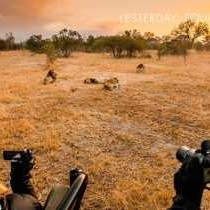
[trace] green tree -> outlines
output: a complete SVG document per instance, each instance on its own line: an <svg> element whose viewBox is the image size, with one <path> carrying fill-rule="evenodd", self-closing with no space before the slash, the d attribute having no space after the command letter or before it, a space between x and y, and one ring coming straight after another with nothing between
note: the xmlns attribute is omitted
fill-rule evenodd
<svg viewBox="0 0 210 210"><path fill-rule="evenodd" d="M145 49L147 48L147 43L145 39L138 30L134 29L135 30L126 31L122 34L123 44L123 49L127 51L127 55L128 57L132 57L136 55L136 52L141 52Z"/></svg>
<svg viewBox="0 0 210 210"><path fill-rule="evenodd" d="M119 35L111 36L105 36L96 38L94 45L94 46L95 49L99 49L105 51L111 52L114 58L120 58L124 56L131 57L135 56L136 54L136 52L140 52L144 50L146 47L146 43L144 39L143 39L141 35L137 30L132 30L134 31L126 31Z"/></svg>
<svg viewBox="0 0 210 210"><path fill-rule="evenodd" d="M122 46L122 42L121 37L117 35L118 36L110 36L98 37L95 42L94 45L94 49L100 50L103 51L107 51L112 53L113 57L118 58L120 58L122 55L122 50L123 52Z"/></svg>
<svg viewBox="0 0 210 210"><path fill-rule="evenodd" d="M145 40L150 40L154 38L155 36L155 34L151 32L145 32L143 37L144 37Z"/></svg>
<svg viewBox="0 0 210 210"><path fill-rule="evenodd" d="M87 52L92 52L94 49L95 37L93 35L89 35L87 39L84 43L86 53Z"/></svg>
<svg viewBox="0 0 210 210"><path fill-rule="evenodd" d="M43 49L44 41L42 38L42 35L32 35L26 42L26 49L27 49L33 52L39 53L43 53Z"/></svg>
<svg viewBox="0 0 210 210"><path fill-rule="evenodd" d="M163 42L159 45L157 54L160 60L162 56L171 55L183 56L184 62L185 64L188 52L188 42L186 40L182 39L171 39L170 41L168 40Z"/></svg>
<svg viewBox="0 0 210 210"><path fill-rule="evenodd" d="M63 29L57 34L53 35L52 40L54 44L57 51L61 57L69 57L72 52L80 48L81 48L83 41L82 36L76 31L69 30L65 29Z"/></svg>
<svg viewBox="0 0 210 210"><path fill-rule="evenodd" d="M141 39L133 39L130 37L122 37L123 45L123 49L126 51L127 57L134 57L136 54L136 52L140 52L143 51L144 47L144 41Z"/></svg>
<svg viewBox="0 0 210 210"><path fill-rule="evenodd" d="M0 49L1 51L6 49L6 44L5 40L1 39L0 40Z"/></svg>

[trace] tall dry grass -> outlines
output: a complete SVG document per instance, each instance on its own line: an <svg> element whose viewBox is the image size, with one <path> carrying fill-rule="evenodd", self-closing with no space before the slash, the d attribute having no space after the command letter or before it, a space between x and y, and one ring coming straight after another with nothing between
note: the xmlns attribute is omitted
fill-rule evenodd
<svg viewBox="0 0 210 210"><path fill-rule="evenodd" d="M143 210L147 209L156 210L165 209L170 206L174 194L173 185L173 174L180 165L175 159L176 148L181 145L186 145L198 148L201 140L209 136L210 120L210 109L209 102L210 96L209 67L210 53L199 54L191 52L188 60L188 64L184 66L181 58L167 57L159 61L155 59L124 59L115 60L107 55L78 53L73 55L70 59L57 59L55 68L59 76L57 83L46 86L42 86L42 81L45 76L46 58L41 55L32 55L26 51L18 52L4 52L0 54L0 150L31 148L36 156L36 165L33 171L34 177L33 181L40 200L44 202L50 189L54 183L68 184L68 173L71 168L76 166L81 168L89 174L89 183L82 208L90 210L98 209L115 210ZM118 77L121 84L121 90L110 92L103 91L101 86L87 86L82 83L86 77L108 78L113 77ZM8 185L9 171L9 163L0 159L0 180ZM142 74L135 74L136 67L140 62L146 64L146 72ZM203 201L203 209L210 209L210 196L206 192Z"/></svg>

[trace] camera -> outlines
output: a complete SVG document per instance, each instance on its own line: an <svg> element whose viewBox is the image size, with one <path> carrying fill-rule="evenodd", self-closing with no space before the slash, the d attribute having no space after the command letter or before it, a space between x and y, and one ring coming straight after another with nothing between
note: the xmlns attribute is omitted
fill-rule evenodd
<svg viewBox="0 0 210 210"><path fill-rule="evenodd" d="M3 151L3 156L4 160L11 160L15 157L18 156L22 157L22 155L23 155L27 152L23 150L24 151Z"/></svg>
<svg viewBox="0 0 210 210"><path fill-rule="evenodd" d="M190 147L184 146L182 147L177 150L176 157L181 163L185 163L186 164L190 162L194 157L197 157L199 160L199 162L203 169L203 180L204 184L206 184L210 183L210 140L204 140L201 145L201 149L197 150L189 148Z"/></svg>

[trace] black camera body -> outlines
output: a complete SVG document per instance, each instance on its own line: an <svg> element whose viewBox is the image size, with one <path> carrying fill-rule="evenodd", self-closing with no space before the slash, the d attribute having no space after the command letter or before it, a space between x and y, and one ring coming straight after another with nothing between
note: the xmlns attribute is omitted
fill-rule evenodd
<svg viewBox="0 0 210 210"><path fill-rule="evenodd" d="M203 180L204 184L206 184L210 183L210 140L204 140L201 145L201 149L197 150L184 146L178 149L176 154L176 158L182 163L188 163L193 159L191 158L197 157L199 160L201 167L202 165L203 171Z"/></svg>
<svg viewBox="0 0 210 210"><path fill-rule="evenodd" d="M3 156L4 160L12 160L14 157L19 155L20 157L27 152L23 150L24 151L3 151Z"/></svg>

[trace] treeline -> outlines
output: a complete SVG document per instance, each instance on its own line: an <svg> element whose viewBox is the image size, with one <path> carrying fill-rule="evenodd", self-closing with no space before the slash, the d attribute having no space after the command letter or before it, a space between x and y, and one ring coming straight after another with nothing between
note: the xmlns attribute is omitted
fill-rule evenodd
<svg viewBox="0 0 210 210"><path fill-rule="evenodd" d="M73 51L76 51L81 50L84 44L84 41L81 35L76 31L69 30L65 29L63 29L57 34L53 35L51 39L44 39L43 40L42 35L32 35L25 43L25 48L32 51L33 52L39 53L43 53L47 50L48 52L50 49L55 52L57 56L62 57L69 57Z"/></svg>
<svg viewBox="0 0 210 210"><path fill-rule="evenodd" d="M56 57L69 57L73 51L98 52L109 52L114 58L133 57L140 53L144 53L147 49L157 50L157 54L160 60L162 56L171 55L182 55L185 61L189 49L204 50L210 51L210 35L209 24L202 22L197 22L192 20L188 20L181 23L172 31L170 35L159 37L150 32L142 34L137 30L128 30L116 35L108 36L101 36L95 37L91 34L86 38L76 31L65 29L54 35L49 39L43 39L42 35L33 35L23 43L16 43L12 32L6 35L5 39L0 39L0 50L4 50L27 49L36 53L46 53L49 59L53 59Z"/></svg>
<svg viewBox="0 0 210 210"><path fill-rule="evenodd" d="M22 49L24 48L23 43L17 43L15 42L15 38L11 32L6 34L4 39L0 38L0 51L9 50L17 50Z"/></svg>

